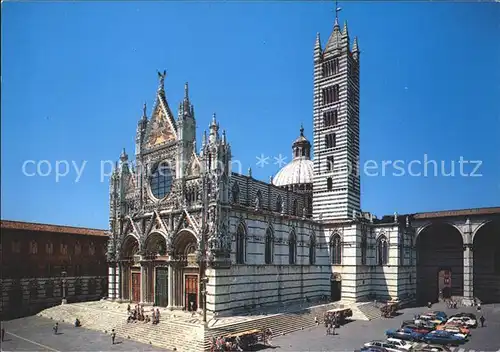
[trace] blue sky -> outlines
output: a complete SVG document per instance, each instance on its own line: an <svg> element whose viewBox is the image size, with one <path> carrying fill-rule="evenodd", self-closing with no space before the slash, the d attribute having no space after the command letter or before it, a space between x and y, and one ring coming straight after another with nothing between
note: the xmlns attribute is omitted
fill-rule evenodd
<svg viewBox="0 0 500 352"><path fill-rule="evenodd" d="M278 170L273 158L281 153L291 157L291 145L303 122L307 137L312 138L312 55L316 32L320 32L324 45L332 29L334 17L332 2L188 2L2 3L2 43L1 218L102 228L108 226L108 179L100 180L101 160L117 160L122 147L133 155L136 123L140 117L144 100L151 107L154 101L157 82L156 70L168 70L165 85L170 106L176 111L183 94L184 81L189 81L192 101L195 105L199 139L215 110L222 128L227 129L234 157L242 162L244 170L251 166L255 177L266 180ZM500 205L500 43L500 5L492 3L419 3L343 2L340 20L348 20L350 37L358 36L361 50L361 164L370 159L380 165L385 160L423 161L425 153L428 159L444 161L448 173L453 160L456 164L456 177L433 176L432 166L428 177L394 176L389 166L385 176L362 175L362 208L377 215ZM24 176L22 167L25 160L47 160L53 171L47 176ZM458 176L458 159L481 160L480 177ZM54 167L61 160L85 166L79 180L73 165L67 175L56 182ZM270 157L271 163L261 168L255 164L260 153ZM474 168L469 164L463 170L470 174ZM42 174L47 171L47 163L41 167ZM31 173L36 169L32 165L26 170Z"/></svg>

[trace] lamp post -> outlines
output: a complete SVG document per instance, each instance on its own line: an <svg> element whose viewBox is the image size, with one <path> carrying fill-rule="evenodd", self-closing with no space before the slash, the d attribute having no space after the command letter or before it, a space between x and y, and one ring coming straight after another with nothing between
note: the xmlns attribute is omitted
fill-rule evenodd
<svg viewBox="0 0 500 352"><path fill-rule="evenodd" d="M66 271L62 271L61 276L62 274L62 300L61 304L65 304L67 303L66 296L66 275L67 275Z"/></svg>

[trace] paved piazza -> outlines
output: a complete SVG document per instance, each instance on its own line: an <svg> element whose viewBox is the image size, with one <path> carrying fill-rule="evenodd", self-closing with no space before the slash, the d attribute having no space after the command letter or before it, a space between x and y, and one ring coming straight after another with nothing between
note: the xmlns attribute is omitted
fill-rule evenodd
<svg viewBox="0 0 500 352"><path fill-rule="evenodd" d="M384 331L390 328L398 328L403 320L412 319L415 314L422 313L428 310L425 306L422 308L411 308L400 311L404 314L390 319L378 319L371 321L354 321L336 330L336 336L327 336L325 329L321 324L320 327L297 332L281 337L274 338L272 344L276 347L273 349L268 349L276 352L280 351L353 351L362 347L364 343L374 340L384 340L385 336ZM454 349L454 351L485 351L500 351L500 304L488 305L482 307L483 314L486 319L486 326L483 328L478 327L472 331L472 335L469 342L461 346ZM449 315L455 314L459 312L472 312L477 314L474 308L469 308L447 309L441 304L435 304L431 310L440 310L445 312Z"/></svg>
<svg viewBox="0 0 500 352"><path fill-rule="evenodd" d="M76 328L69 324L59 323L59 334L55 336L52 330L54 323L52 320L35 316L8 321L2 323L5 329L5 340L1 346L1 351L76 351L168 351L159 348L129 340L125 340L118 336L115 345L112 345L110 335L102 332L80 328Z"/></svg>

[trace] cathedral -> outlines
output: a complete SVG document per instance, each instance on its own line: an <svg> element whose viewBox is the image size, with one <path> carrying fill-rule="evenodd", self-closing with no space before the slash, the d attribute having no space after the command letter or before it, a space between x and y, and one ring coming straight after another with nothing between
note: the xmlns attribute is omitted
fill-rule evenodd
<svg viewBox="0 0 500 352"><path fill-rule="evenodd" d="M393 214L379 219L360 209L360 176L357 167L359 156L360 49L356 37L351 41L346 23L341 27L336 16L332 32L324 45L317 34L313 52L314 72L313 141L308 141L302 127L291 147L294 158L268 182L254 179L250 168L246 175L232 172L230 135L221 129L215 114L199 145L196 141L196 117L186 82L183 99L174 115L166 96L164 85L165 73L158 73L159 83L151 116L147 116L146 106L137 125L135 159L133 166L124 150L110 180L110 239L108 247L109 279L108 298L192 311L204 311L209 314L228 315L260 307L327 297L332 301L356 302L374 299L404 299L417 295L417 284L430 288L419 293L422 299L434 299L443 288L454 286L458 295L473 298L472 265L459 261L449 267L432 262L428 272L417 273L417 233L427 231L429 217ZM450 216L466 228L465 218L476 233L482 223L458 213ZM458 246L461 261L467 244L464 230Z"/></svg>

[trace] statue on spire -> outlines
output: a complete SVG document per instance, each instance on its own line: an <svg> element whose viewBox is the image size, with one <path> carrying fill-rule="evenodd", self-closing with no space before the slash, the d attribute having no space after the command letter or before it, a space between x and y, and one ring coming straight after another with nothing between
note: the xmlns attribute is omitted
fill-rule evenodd
<svg viewBox="0 0 500 352"><path fill-rule="evenodd" d="M166 75L166 70L164 70L163 73L162 73L158 71L157 72L159 79L159 89L163 89L164 87L164 81L167 74Z"/></svg>

